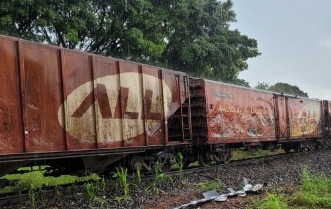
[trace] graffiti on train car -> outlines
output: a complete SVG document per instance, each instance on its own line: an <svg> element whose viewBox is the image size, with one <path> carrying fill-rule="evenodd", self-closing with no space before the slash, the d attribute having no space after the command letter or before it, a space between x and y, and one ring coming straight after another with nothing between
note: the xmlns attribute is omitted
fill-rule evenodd
<svg viewBox="0 0 331 209"><path fill-rule="evenodd" d="M275 121L274 120L272 107L267 108L262 106L250 107L221 106L219 102L214 110L211 114L213 116L209 122L209 126L212 131L214 137L263 137L261 136L268 137L272 136L275 134L273 130Z"/></svg>
<svg viewBox="0 0 331 209"><path fill-rule="evenodd" d="M258 113L265 114L267 114L267 110L263 107L248 107L244 108L233 106L220 106L219 108L219 112L223 112L228 113L226 112L239 113L254 114Z"/></svg>
<svg viewBox="0 0 331 209"><path fill-rule="evenodd" d="M293 116L290 120L291 128L291 135L292 137L312 134L317 131L317 128L319 124L321 115L319 103L309 103L300 108L298 113Z"/></svg>
<svg viewBox="0 0 331 209"><path fill-rule="evenodd" d="M99 130L98 134L104 137L102 142L106 143L129 139L141 134L146 130L148 135L152 135L161 128L161 120L164 116L169 114L169 109L173 109L171 90L164 81L160 82L159 78L150 75L144 74L142 80L139 73L129 72L127 73L117 74L98 78L93 81L88 82L80 86L68 95L64 103L58 110L58 119L61 126L66 128L70 135L78 139L83 142L87 142L93 140L90 136L86 134L86 129L96 125ZM65 112L66 125L63 124L63 107ZM120 135L121 128L125 134Z"/></svg>

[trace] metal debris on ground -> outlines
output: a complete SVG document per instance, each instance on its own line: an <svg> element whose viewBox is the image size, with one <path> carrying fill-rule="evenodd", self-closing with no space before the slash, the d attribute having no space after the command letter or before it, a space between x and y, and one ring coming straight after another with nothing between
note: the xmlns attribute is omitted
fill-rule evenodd
<svg viewBox="0 0 331 209"><path fill-rule="evenodd" d="M205 192L202 194L204 197L205 198L211 198L214 197L215 198L220 195L219 194L216 190L211 190L207 192Z"/></svg>
<svg viewBox="0 0 331 209"><path fill-rule="evenodd" d="M227 200L228 196L228 194L222 194L218 196L214 199L214 201L219 202L223 202Z"/></svg>
<svg viewBox="0 0 331 209"><path fill-rule="evenodd" d="M256 193L261 191L263 187L263 184L258 184L254 185L254 186L248 183L248 179L247 178L243 178L244 184L244 186L242 190L235 191L233 188L228 188L229 193L223 194L219 194L216 190L212 190L205 192L202 194L204 198L199 200L194 200L186 204L173 208L174 209L179 209L186 208L190 206L194 206L203 203L210 201L222 202L226 201L229 197L237 196L241 197L245 197L248 193Z"/></svg>

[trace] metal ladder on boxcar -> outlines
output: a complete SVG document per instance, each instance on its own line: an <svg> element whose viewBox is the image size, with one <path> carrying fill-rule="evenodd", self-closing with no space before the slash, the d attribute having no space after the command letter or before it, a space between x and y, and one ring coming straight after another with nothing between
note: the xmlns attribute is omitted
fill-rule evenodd
<svg viewBox="0 0 331 209"><path fill-rule="evenodd" d="M190 84L190 102L191 116L192 136L192 140L193 140L195 144L204 144L204 143L208 138L208 130L207 125L208 121L206 107L206 100L204 90L205 92L204 85L204 80L202 79L191 79Z"/></svg>
<svg viewBox="0 0 331 209"><path fill-rule="evenodd" d="M169 123L169 141L172 142L176 141L179 142L184 142L191 141L192 134L191 115L191 109L189 86L189 80L188 76L182 76L183 80L181 81L181 77L178 75L176 76L177 80L177 84L179 91L178 97L180 105L179 109L175 112L173 116L172 115L168 121ZM182 101L182 96L184 96L185 100L186 101ZM180 84L183 82L183 85ZM184 87L182 90L182 86Z"/></svg>

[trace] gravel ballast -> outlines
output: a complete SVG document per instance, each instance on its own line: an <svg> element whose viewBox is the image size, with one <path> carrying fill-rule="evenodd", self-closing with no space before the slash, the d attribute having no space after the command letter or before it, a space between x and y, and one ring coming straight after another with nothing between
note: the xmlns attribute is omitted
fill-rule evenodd
<svg viewBox="0 0 331 209"><path fill-rule="evenodd" d="M38 197L34 208L47 209L79 209L96 208L100 209L117 208L155 208L159 209L164 208L172 208L184 204L193 200L202 198L202 192L197 185L197 183L214 179L221 179L222 188L218 191L219 193L226 192L226 188L231 187L237 190L241 189L243 185L242 177L248 178L250 183L254 184L259 183L265 183L266 189L284 186L289 187L296 187L300 182L300 175L305 167L313 174L318 174L322 173L331 178L331 151L327 149L317 151L296 153L290 156L269 160L260 161L253 163L245 163L241 165L229 164L216 168L210 168L203 171L198 171L184 175L183 183L180 182L178 175L172 177L173 183L169 180L164 184L157 187L156 191L151 190L151 184L152 180L145 180L139 185L130 181L130 196L132 200L126 203L118 203L114 198L121 195L114 185L107 186L103 192L99 185L99 191L95 196L94 200L89 202L86 197L86 189L79 189L68 191L62 191L62 194L58 196L46 196L41 199ZM244 202L237 198L231 199L225 203L209 203L199 208L216 208L223 204L221 208L244 208L243 203L250 200L248 196ZM18 202L16 205L1 206L5 209L31 208L31 200Z"/></svg>

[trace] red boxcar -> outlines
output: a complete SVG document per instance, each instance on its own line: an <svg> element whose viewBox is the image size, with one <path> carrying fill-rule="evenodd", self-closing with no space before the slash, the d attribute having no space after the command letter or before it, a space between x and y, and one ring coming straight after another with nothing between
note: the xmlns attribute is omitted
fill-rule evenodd
<svg viewBox="0 0 331 209"><path fill-rule="evenodd" d="M168 118L181 108L183 103L188 100L188 80L186 74L117 59L104 57L21 40L0 35L0 162L18 160L43 158L79 155L90 155L103 153L118 152L142 151L146 148L168 145ZM184 143L183 138L171 139L177 143Z"/></svg>
<svg viewBox="0 0 331 209"><path fill-rule="evenodd" d="M278 94L276 98L277 102L277 109L279 120L279 136L280 140L293 140L315 138L322 137L323 131L323 104L321 100L298 97L279 95Z"/></svg>
<svg viewBox="0 0 331 209"><path fill-rule="evenodd" d="M191 79L191 92L192 96L191 100L192 108L192 124L197 128L193 128L193 135L200 139L207 140L208 144L229 143L246 143L265 141L276 140L275 123L274 111L275 109L274 97L273 93L251 89L224 83L200 79Z"/></svg>
<svg viewBox="0 0 331 209"><path fill-rule="evenodd" d="M319 100L297 97L253 89L238 86L229 84L201 79L191 79L191 93L193 136L198 140L197 144L218 144L249 143L253 144L257 143L280 140L279 142L289 142L300 139L310 139L322 137L322 130L323 116L322 101Z"/></svg>

